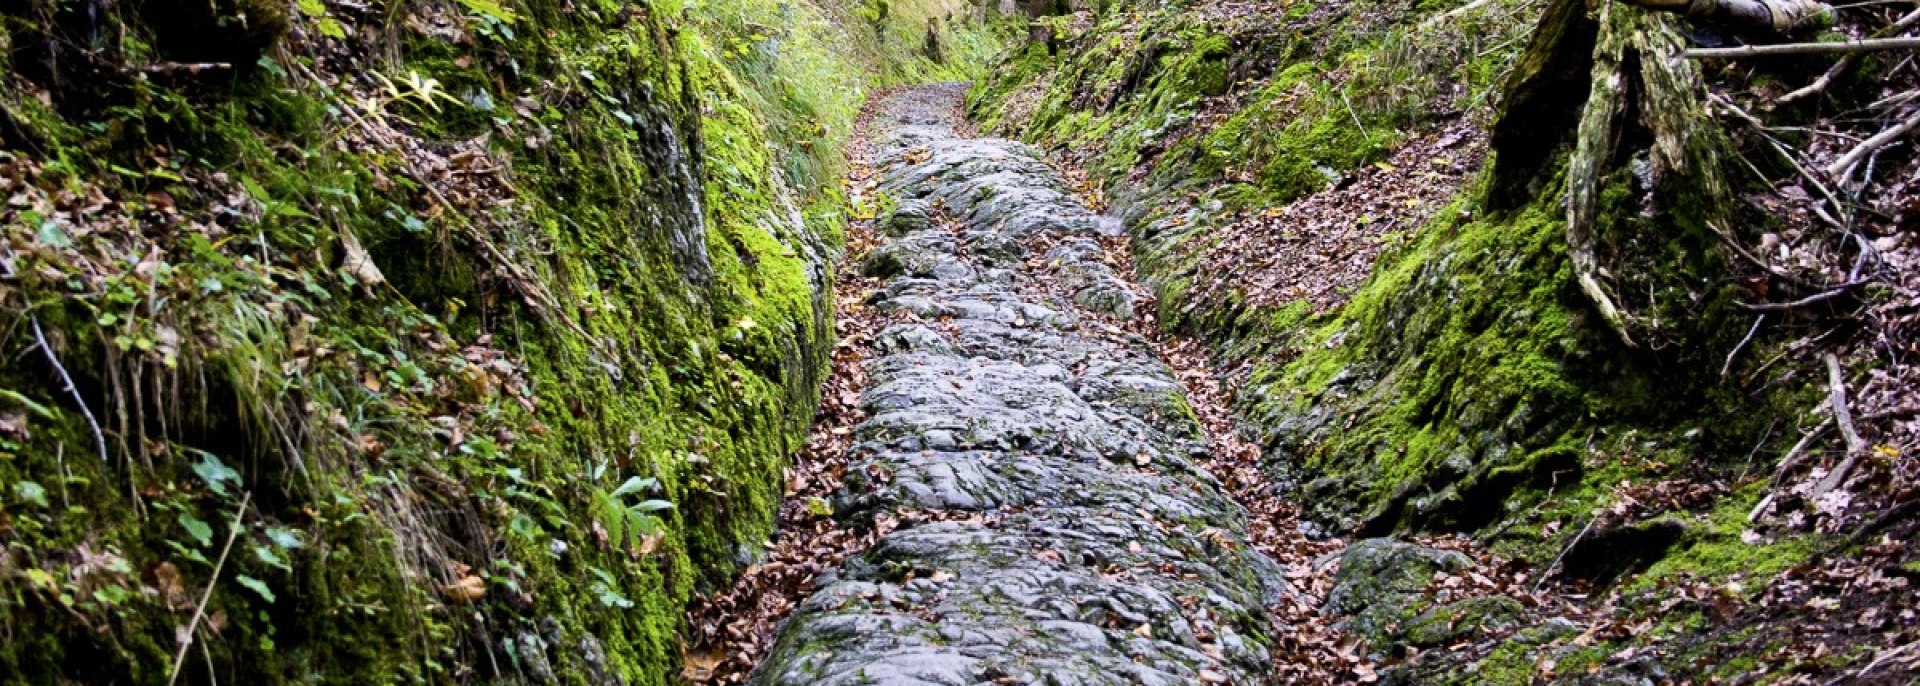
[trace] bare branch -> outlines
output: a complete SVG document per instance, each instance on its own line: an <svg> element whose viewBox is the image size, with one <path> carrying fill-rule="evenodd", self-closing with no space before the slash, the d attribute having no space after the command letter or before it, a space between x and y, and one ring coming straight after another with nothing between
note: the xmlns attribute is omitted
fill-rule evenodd
<svg viewBox="0 0 1920 686"><path fill-rule="evenodd" d="M65 391L71 396L83 415L95 440L99 456L103 464L110 463L106 440L97 420L77 388L72 378L49 344L37 315L29 313L29 320L37 345L43 353L46 360L53 368L61 380Z"/></svg>
<svg viewBox="0 0 1920 686"><path fill-rule="evenodd" d="M1738 355L1752 340L1764 323L1766 315L1762 314L1757 316L1750 330L1726 357L1720 375L1724 378L1730 373L1731 367Z"/></svg>
<svg viewBox="0 0 1920 686"><path fill-rule="evenodd" d="M1855 167L1871 153L1899 139L1920 126L1920 108L1916 108L1906 119L1864 141L1830 165L1825 170L1830 177L1844 181L1850 175ZM1920 47L1920 38L1914 38L1916 47Z"/></svg>
<svg viewBox="0 0 1920 686"><path fill-rule="evenodd" d="M110 463L106 439L97 419L91 411L70 375L50 345L38 317L28 308L27 315L36 345L62 382L64 390L71 396L83 415L95 440L99 457L104 465ZM10 248L5 255L0 257L0 276L11 279L16 277L14 265L15 257Z"/></svg>
<svg viewBox="0 0 1920 686"><path fill-rule="evenodd" d="M235 540L242 528L244 516L250 503L251 493L247 492L243 497L230 528L229 535L224 544L206 588L184 633L185 638L181 642L174 657L173 666L167 684L171 686L178 681L184 662L186 654L193 643L195 631L203 616Z"/></svg>
<svg viewBox="0 0 1920 686"><path fill-rule="evenodd" d="M1819 43L1798 43L1767 45L1754 45L1726 48L1698 48L1682 51L1681 56L1690 59L1703 59L1818 54L1858 53L1879 51L1920 49L1920 37L1903 37L1897 38L1852 40L1843 42Z"/></svg>
<svg viewBox="0 0 1920 686"><path fill-rule="evenodd" d="M1823 356L1828 369L1830 398L1829 402L1834 419L1840 428L1847 447L1847 454L1843 461L1819 483L1811 494L1815 501L1828 492L1841 485L1860 457L1867 452L1866 442L1860 435L1854 424L1845 386L1844 373L1836 356L1829 353Z"/></svg>
<svg viewBox="0 0 1920 686"><path fill-rule="evenodd" d="M1793 301L1782 303L1735 303L1740 309L1751 312L1767 312L1788 311L1819 303L1839 297L1856 288L1872 283L1872 280L1860 280L1842 284L1820 293Z"/></svg>
<svg viewBox="0 0 1920 686"><path fill-rule="evenodd" d="M1775 99L1775 104L1785 104L1823 91L1836 78L1856 61L1858 53L1849 53L1840 59L1812 83ZM1872 38L1882 38L1903 32L1920 22L1920 9L1916 9L1888 27L1876 32Z"/></svg>

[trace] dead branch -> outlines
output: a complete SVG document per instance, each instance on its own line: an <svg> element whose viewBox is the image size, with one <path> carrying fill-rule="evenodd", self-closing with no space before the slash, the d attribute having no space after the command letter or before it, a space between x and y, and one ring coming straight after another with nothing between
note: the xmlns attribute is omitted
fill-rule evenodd
<svg viewBox="0 0 1920 686"><path fill-rule="evenodd" d="M1909 404L1865 414L1860 418L1870 421L1875 421L1887 419L1912 417L1920 414L1920 406Z"/></svg>
<svg viewBox="0 0 1920 686"><path fill-rule="evenodd" d="M1847 683L1855 683L1855 679L1863 679L1868 675L1879 669L1882 665L1897 658L1902 658L1911 651L1920 646L1920 641L1915 641L1900 646L1878 651L1870 663L1858 671L1850 675L1827 682L1827 686L1835 686ZM1907 666L1912 666L1909 660Z"/></svg>
<svg viewBox="0 0 1920 686"><path fill-rule="evenodd" d="M1731 367L1740 352L1750 343L1765 321L1766 315L1762 314L1757 316L1750 330L1726 357L1720 374L1722 378L1726 377L1730 372Z"/></svg>
<svg viewBox="0 0 1920 686"><path fill-rule="evenodd" d="M1830 177L1844 181L1850 176L1854 168L1871 153L1899 139L1920 126L1920 108L1916 108L1906 119L1886 129L1864 141L1830 165L1825 170ZM1914 38L1916 47L1920 47L1920 38Z"/></svg>
<svg viewBox="0 0 1920 686"><path fill-rule="evenodd" d="M242 527L244 516L250 503L251 492L244 495L230 528L229 535L224 544L206 588L187 627L183 638L174 658L173 665L167 684L171 686L176 683L183 667L186 653L194 641L195 630L203 617L206 609L232 547Z"/></svg>
<svg viewBox="0 0 1920 686"><path fill-rule="evenodd" d="M1765 124L1727 97L1719 94L1709 94L1709 101L1723 110L1748 124L1805 180L1821 193L1837 212L1844 212L1846 206L1837 197L1820 179L1802 165L1793 151L1775 137ZM1816 205L1811 208L1816 217L1838 228L1843 228L1841 222L1828 214L1825 210Z"/></svg>
<svg viewBox="0 0 1920 686"><path fill-rule="evenodd" d="M1801 287L1812 288L1816 286L1790 273L1777 268L1759 256L1754 254L1739 243L1730 232L1715 222L1708 222L1707 227L1719 237L1724 245L1737 256L1747 261L1773 277Z"/></svg>
<svg viewBox="0 0 1920 686"><path fill-rule="evenodd" d="M49 344L43 328L36 315L29 308L27 315L36 345L62 382L63 388L72 398L84 417L95 440L99 457L104 465L110 463L106 439L97 419L78 390L71 376ZM14 260L16 255L9 249L3 259L0 259L0 275L8 279L15 278Z"/></svg>
<svg viewBox="0 0 1920 686"><path fill-rule="evenodd" d="M144 66L140 70L150 73L164 73L185 72L191 74L197 74L204 71L230 70L234 67L231 63L219 62L190 63L168 62L160 62Z"/></svg>
<svg viewBox="0 0 1920 686"><path fill-rule="evenodd" d="M1682 51L1681 57L1691 59L1725 59L1768 56L1819 54L1831 54L1920 49L1920 37L1900 37L1902 38L1865 39L1826 43L1798 43L1767 45L1754 45L1725 48L1695 48Z"/></svg>
<svg viewBox="0 0 1920 686"><path fill-rule="evenodd" d="M1535 587L1536 591L1543 587L1552 574L1559 566L1567 555L1591 532L1600 517L1597 512L1582 529L1576 534L1543 572L1539 581Z"/></svg>
<svg viewBox="0 0 1920 686"><path fill-rule="evenodd" d="M1806 434L1785 453L1770 480L1769 492L1755 507L1748 516L1748 522L1757 521L1759 517L1773 501L1775 495L1772 490L1792 467L1796 465L1803 454L1817 438L1824 435L1834 421L1827 419Z"/></svg>
<svg viewBox="0 0 1920 686"><path fill-rule="evenodd" d="M1749 312L1768 312L1789 311L1837 298L1855 289L1873 282L1870 278L1850 282L1836 286L1826 291L1790 302L1780 303L1735 303L1738 308Z"/></svg>
<svg viewBox="0 0 1920 686"><path fill-rule="evenodd" d="M1839 75L1847 70L1857 59L1859 53L1850 53L1845 55L1820 76L1806 86L1786 94L1774 100L1775 104L1785 104L1823 91ZM1893 24L1875 33L1871 38L1882 38L1903 32L1920 22L1920 9L1916 9Z"/></svg>
<svg viewBox="0 0 1920 686"><path fill-rule="evenodd" d="M1493 2L1493 0L1474 0L1468 4L1440 14L1421 23L1417 29L1423 29L1440 24L1459 16L1472 12Z"/></svg>
<svg viewBox="0 0 1920 686"><path fill-rule="evenodd" d="M1854 424L1846 393L1844 373L1836 356L1829 353L1823 356L1828 369L1830 397L1829 402L1834 419L1840 428L1847 448L1847 454L1843 461L1817 485L1811 497L1816 500L1828 492L1842 484L1860 457L1867 452L1866 442L1860 435Z"/></svg>
<svg viewBox="0 0 1920 686"><path fill-rule="evenodd" d="M70 375L48 342L40 322L35 314L29 313L29 322L37 344L47 361L57 374L63 384L63 388L72 398L82 413L95 440L99 457L103 464L109 464L110 460L105 437L97 419L91 411Z"/></svg>

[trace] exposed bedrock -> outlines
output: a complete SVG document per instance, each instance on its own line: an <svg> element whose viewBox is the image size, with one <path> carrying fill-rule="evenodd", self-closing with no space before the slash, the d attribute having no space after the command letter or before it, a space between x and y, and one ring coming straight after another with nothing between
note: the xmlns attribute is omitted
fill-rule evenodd
<svg viewBox="0 0 1920 686"><path fill-rule="evenodd" d="M882 188L898 205L879 225L891 238L864 266L885 280L868 304L902 320L874 338L866 366L871 380L860 401L870 418L858 428L849 482L836 506L842 517L863 518L909 510L931 514L923 524L895 530L827 579L782 630L775 652L755 676L760 684L970 684L994 682L1093 684L1257 683L1269 663L1267 608L1288 593L1278 565L1246 544L1244 512L1196 462L1206 456L1204 436L1170 370L1143 341L1099 322L1096 313L1129 316L1135 303L1092 240L1118 228L1083 208L1031 148L1013 141L965 138L953 127L950 93L933 88L893 95L878 123ZM1024 265L1035 256L1057 265L1061 289L1044 289ZM1043 255L1029 255L1030 238L1052 245Z"/></svg>

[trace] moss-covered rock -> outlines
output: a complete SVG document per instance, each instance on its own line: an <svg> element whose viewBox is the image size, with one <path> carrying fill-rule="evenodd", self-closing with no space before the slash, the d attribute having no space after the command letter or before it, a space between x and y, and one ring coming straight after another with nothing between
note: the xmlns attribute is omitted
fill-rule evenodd
<svg viewBox="0 0 1920 686"><path fill-rule="evenodd" d="M1551 2L1540 12L1451 12L1435 3L1296 3L1286 15L1197 26L1211 5L1117 2L1086 14L1060 59L1017 54L970 101L986 122L1084 161L1131 230L1141 278L1156 290L1161 325L1207 340L1229 378L1246 429L1264 444L1272 471L1323 529L1369 536L1418 531L1464 532L1549 574L1635 588L1678 578L1731 579L1743 565L1778 572L1812 556L1801 536L1759 537L1745 525L1767 480L1747 461L1790 444L1769 427L1792 424L1819 401L1803 375L1775 368L1745 389L1712 372L1758 357L1769 367L1786 353L1761 335L1741 360L1727 361L1752 321L1736 321L1734 278L1715 232L1772 221L1732 202L1753 183L1731 180L1730 143L1708 116L1700 63L1668 58L1685 45L1684 28L1671 19L1607 3ZM1304 299L1270 298L1257 307L1209 254L1235 240L1236 216L1302 221L1281 208L1304 199L1355 202L1334 188L1402 143L1432 134L1436 120L1483 130L1490 144L1487 164L1450 202L1382 252L1365 284L1323 312ZM1562 664L1561 676L1603 664L1623 675L1652 674L1690 659L1676 650L1629 665L1608 663L1612 653L1641 639L1574 648L1522 632L1483 654L1433 657L1409 683L1531 683L1543 660ZM1437 641L1459 612L1492 611L1496 625L1540 623L1495 599L1487 608L1417 609L1394 614L1386 624L1410 622L1430 611L1419 633ZM1191 89L1196 62L1228 65L1225 92ZM1165 47L1204 45L1216 34L1227 38L1224 57L1201 59ZM1329 239L1294 256L1303 261L1348 247ZM1642 499L1680 484L1699 484L1686 499ZM1526 25L1500 23L1499 16L1526 16Z"/></svg>
<svg viewBox="0 0 1920 686"><path fill-rule="evenodd" d="M839 236L839 153L865 87L933 70L906 48L849 42L837 3L518 2L262 3L247 1L88 15L75 2L4 10L5 44L24 45L0 86L0 175L7 191L0 380L0 614L10 639L0 643L0 681L162 683L178 668L183 682L301 683L526 682L666 684L678 680L682 610L695 590L724 582L772 533L785 462L808 427L829 344L829 268ZM190 653L176 663L177 639L198 614ZM938 11L940 2L895 2L908 15ZM849 61L823 57L851 43L862 51Z"/></svg>
<svg viewBox="0 0 1920 686"><path fill-rule="evenodd" d="M1322 565L1337 565L1332 574L1333 584L1322 611L1345 619L1346 628L1377 646L1386 646L1407 634L1416 618L1426 616L1435 605L1424 593L1438 574L1465 571L1473 562L1459 552L1432 549L1389 539L1369 539L1354 543L1333 557L1316 563ZM1428 624L1438 621L1429 617Z"/></svg>

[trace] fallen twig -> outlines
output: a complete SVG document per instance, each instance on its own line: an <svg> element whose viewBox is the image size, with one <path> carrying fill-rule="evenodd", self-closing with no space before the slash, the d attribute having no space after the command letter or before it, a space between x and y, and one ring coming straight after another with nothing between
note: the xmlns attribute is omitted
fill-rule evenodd
<svg viewBox="0 0 1920 686"><path fill-rule="evenodd" d="M1862 286L1872 283L1872 279L1864 279L1839 285L1823 292L1793 301L1781 303L1735 303L1738 308L1749 312L1767 312L1790 311L1836 298Z"/></svg>
<svg viewBox="0 0 1920 686"><path fill-rule="evenodd" d="M1846 207L1823 181L1801 164L1796 154L1772 134L1770 128L1724 95L1709 94L1710 102L1721 107L1725 111L1748 124L1809 184L1830 202L1835 212L1844 212ZM1838 228L1844 228L1843 224L1816 204L1811 208L1816 217Z"/></svg>
<svg viewBox="0 0 1920 686"><path fill-rule="evenodd" d="M1855 680L1862 679L1876 670L1884 663L1891 659L1902 656L1920 646L1920 642L1912 642L1899 646L1879 651L1871 662L1859 671L1847 676L1827 682L1827 686L1834 686L1847 683L1855 683Z"/></svg>
<svg viewBox="0 0 1920 686"><path fill-rule="evenodd" d="M1725 246L1737 256L1745 260L1764 271L1773 277L1802 287L1811 288L1815 285L1790 273L1773 266L1765 260L1749 251L1735 239L1733 235L1724 228L1713 222L1708 222L1707 227L1719 236Z"/></svg>
<svg viewBox="0 0 1920 686"><path fill-rule="evenodd" d="M1424 29L1444 22L1461 15L1471 12L1487 5L1494 0L1474 0L1468 4L1440 14L1421 23L1417 28Z"/></svg>
<svg viewBox="0 0 1920 686"><path fill-rule="evenodd" d="M1850 67L1856 60L1859 53L1847 53L1819 77L1806 86L1786 94L1774 100L1775 104L1785 104L1823 91L1840 74ZM1875 33L1872 38L1881 38L1902 32L1920 22L1920 8L1909 13L1893 24Z"/></svg>
<svg viewBox="0 0 1920 686"><path fill-rule="evenodd" d="M1824 357L1829 377L1830 407L1835 421L1840 428L1848 451L1842 462L1817 485L1811 496L1816 500L1828 492L1841 485L1860 457L1867 452L1866 442L1860 435L1854 424L1850 407L1846 395L1844 373L1836 356L1828 352Z"/></svg>
<svg viewBox="0 0 1920 686"><path fill-rule="evenodd" d="M73 399L84 417L95 440L98 453L103 464L110 463L106 439L97 419L78 390L70 375L48 342L42 326L36 315L28 308L27 315L36 344L63 383L64 389ZM14 254L10 249L0 262L0 276L10 279L15 277Z"/></svg>
<svg viewBox="0 0 1920 686"><path fill-rule="evenodd" d="M1872 520L1861 525L1845 538L1834 542L1823 551L1822 555L1858 544L1871 535L1896 522L1908 519L1916 509L1920 509L1920 500L1910 500L1884 510Z"/></svg>
<svg viewBox="0 0 1920 686"><path fill-rule="evenodd" d="M161 62L144 66L141 70L150 73L187 72L193 74L197 74L203 71L228 70L233 68L232 63L220 62L186 63L172 62Z"/></svg>
<svg viewBox="0 0 1920 686"><path fill-rule="evenodd" d="M176 683L183 667L186 653L194 641L195 630L202 619L206 609L232 547L242 527L244 515L250 503L251 492L244 495L230 528L229 535L223 546L205 590L186 629L185 636L176 652L167 685L171 686Z"/></svg>
<svg viewBox="0 0 1920 686"><path fill-rule="evenodd" d="M65 391L70 395L82 413L95 440L99 457L104 465L110 463L106 440L95 415L91 411L70 375L48 342L41 324L36 315L30 312L28 318L37 345L43 353L46 360L53 368L61 380Z"/></svg>
<svg viewBox="0 0 1920 686"><path fill-rule="evenodd" d="M1909 49L1920 49L1920 37L1902 37L1900 38L1866 39L1827 43L1797 43L1766 45L1754 45L1724 48L1695 48L1682 51L1681 57L1691 59L1736 58L1743 57L1870 52Z"/></svg>
<svg viewBox="0 0 1920 686"><path fill-rule="evenodd" d="M1920 108L1916 108L1906 119L1869 138L1828 166L1825 170L1830 177L1844 182L1856 166L1871 153L1899 139L1920 126Z"/></svg>
<svg viewBox="0 0 1920 686"><path fill-rule="evenodd" d="M1747 518L1749 522L1757 521L1759 517L1774 500L1774 491L1783 476L1797 463L1804 452L1818 437L1822 436L1833 423L1832 419L1827 419L1806 434L1785 453L1770 480L1768 493L1750 512Z"/></svg>
<svg viewBox="0 0 1920 686"><path fill-rule="evenodd" d="M1757 316L1750 330L1726 357L1719 375L1723 378L1729 374L1732 364L1738 355L1752 340L1765 321L1766 315L1762 314Z"/></svg>
<svg viewBox="0 0 1920 686"><path fill-rule="evenodd" d="M1535 587L1535 592L1541 589L1566 556L1593 528L1600 517L1596 514L1570 541L1543 572Z"/></svg>
<svg viewBox="0 0 1920 686"><path fill-rule="evenodd" d="M1920 406L1912 405L1904 405L1892 408L1885 409L1864 415L1860 418L1869 421L1874 421L1892 418L1909 417L1920 414Z"/></svg>

